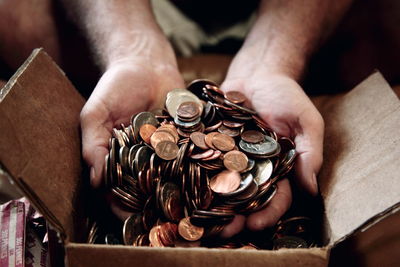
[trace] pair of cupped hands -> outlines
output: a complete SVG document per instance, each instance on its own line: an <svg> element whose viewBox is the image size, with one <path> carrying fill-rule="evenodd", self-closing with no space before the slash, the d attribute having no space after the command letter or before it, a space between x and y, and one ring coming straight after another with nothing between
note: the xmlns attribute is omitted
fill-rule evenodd
<svg viewBox="0 0 400 267"><path fill-rule="evenodd" d="M91 185L97 189L102 185L104 177L103 172L105 156L108 152L108 142L113 128L121 123L128 124L130 119L133 114L163 106L166 94L174 88L185 88L184 82L178 69L174 52L170 46L158 48L151 47L152 51L145 50L111 62L105 67L105 71L83 109L81 113L81 123L83 143L83 156L91 169L90 173ZM220 87L224 91L240 91L248 98L249 104L270 127L280 135L293 138L296 145L297 156L295 164L296 178L296 185L315 196L318 192L316 177L322 162L323 121L321 116L297 82L285 71L272 71L268 68L250 52L242 48L232 62L225 80ZM274 225L290 206L292 199L291 189L288 179L279 180L277 193L267 207L248 216L236 215L233 221L225 227L220 236L224 237L230 237L238 233L244 228L257 231ZM130 214L122 209L118 204L111 200L111 209L121 219L127 218Z"/></svg>

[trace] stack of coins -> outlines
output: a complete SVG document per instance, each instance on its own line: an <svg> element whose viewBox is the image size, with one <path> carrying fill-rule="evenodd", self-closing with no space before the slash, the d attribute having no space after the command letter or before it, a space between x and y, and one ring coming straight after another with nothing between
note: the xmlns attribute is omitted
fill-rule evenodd
<svg viewBox="0 0 400 267"><path fill-rule="evenodd" d="M121 125L121 129L113 129L113 135L109 143L109 152L105 160L105 176L106 186L125 209L133 213L124 223L123 234L125 244L139 246L196 246L216 237L233 218L235 214L247 214L265 208L277 192L276 182L291 170L296 154L294 142L289 137L280 137L252 110L245 106L247 99L241 92L231 92L224 94L216 83L206 80L196 80L185 89L174 89L166 96L165 109L149 112L142 112L133 116L129 126Z"/></svg>

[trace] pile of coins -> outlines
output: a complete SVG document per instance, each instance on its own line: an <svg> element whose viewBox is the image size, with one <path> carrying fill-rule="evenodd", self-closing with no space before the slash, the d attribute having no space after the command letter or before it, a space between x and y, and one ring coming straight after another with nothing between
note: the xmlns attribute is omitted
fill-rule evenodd
<svg viewBox="0 0 400 267"><path fill-rule="evenodd" d="M260 210L267 206L277 191L276 182L291 170L296 154L294 142L289 137L280 137L252 110L245 106L246 98L242 93L234 91L223 93L218 85L208 80L195 80L185 89L176 89L169 92L165 102L165 109L139 113L133 116L129 126L121 125L120 129L113 128L113 135L109 143L109 152L105 160L105 176L106 186L125 209L133 213L125 222L123 228L123 237L125 245L162 247L166 246L196 246L206 244L209 239L215 239L225 226L233 220L235 214L246 214Z"/></svg>

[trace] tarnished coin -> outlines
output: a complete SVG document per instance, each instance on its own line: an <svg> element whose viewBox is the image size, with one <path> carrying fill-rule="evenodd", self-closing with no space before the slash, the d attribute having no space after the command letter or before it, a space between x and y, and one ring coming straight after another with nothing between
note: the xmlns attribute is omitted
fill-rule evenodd
<svg viewBox="0 0 400 267"><path fill-rule="evenodd" d="M233 138L225 134L217 133L219 134L215 134L212 139L212 143L218 150L225 151L231 151L235 146L235 142Z"/></svg>
<svg viewBox="0 0 400 267"><path fill-rule="evenodd" d="M150 138L154 132L155 132L157 128L153 125L149 124L145 124L141 126L139 130L139 134L143 141L147 143L148 144L150 144Z"/></svg>
<svg viewBox="0 0 400 267"><path fill-rule="evenodd" d="M239 173L234 171L223 171L213 177L210 181L210 186L211 190L217 193L229 193L235 191L239 186L241 182L241 177Z"/></svg>
<svg viewBox="0 0 400 267"><path fill-rule="evenodd" d="M233 103L237 104L241 104L245 102L246 100L246 98L244 94L238 91L230 91L225 93L225 98L232 102Z"/></svg>
<svg viewBox="0 0 400 267"><path fill-rule="evenodd" d="M161 141L156 145L155 149L156 155L165 160L171 160L176 158L178 154L179 148L174 142L168 141Z"/></svg>
<svg viewBox="0 0 400 267"><path fill-rule="evenodd" d="M262 155L260 156L274 154L277 150L279 145L275 140L268 136L264 136L264 141L260 143L254 144L243 141L245 140L240 140L239 145L240 149L250 154L255 155Z"/></svg>
<svg viewBox="0 0 400 267"><path fill-rule="evenodd" d="M125 220L123 227L123 240L125 245L133 245L133 243L137 237L137 236L145 233L142 223L142 216L140 213L137 213L133 214Z"/></svg>
<svg viewBox="0 0 400 267"><path fill-rule="evenodd" d="M250 130L246 131L241 134L241 138L246 142L251 143L259 143L263 141L264 140L264 136L261 132L254 130Z"/></svg>
<svg viewBox="0 0 400 267"><path fill-rule="evenodd" d="M184 102L180 104L177 110L177 116L182 120L188 120L199 117L200 115L200 111L201 109L198 102L188 101L189 102Z"/></svg>
<svg viewBox="0 0 400 267"><path fill-rule="evenodd" d="M190 140L198 147L201 149L205 150L209 148L208 147L205 142L205 134L200 132L192 132L190 136Z"/></svg>
<svg viewBox="0 0 400 267"><path fill-rule="evenodd" d="M195 95L189 91L185 89L175 89L171 91L167 94L167 95L165 104L168 112L172 118L176 118L177 114L178 107L183 103L186 102L196 102L198 103L201 110L200 111L200 115L202 112L203 106L199 98Z"/></svg>
<svg viewBox="0 0 400 267"><path fill-rule="evenodd" d="M246 155L242 152L234 150L235 151L230 151L224 155L224 157L223 162L225 167L229 170L234 171L241 172L247 168L248 163L248 159Z"/></svg>
<svg viewBox="0 0 400 267"><path fill-rule="evenodd" d="M191 241L196 241L200 239L203 236L204 232L204 228L202 227L194 226L192 223L191 225L190 218L188 217L184 218L179 222L178 228L178 231L181 237L182 237L186 240Z"/></svg>

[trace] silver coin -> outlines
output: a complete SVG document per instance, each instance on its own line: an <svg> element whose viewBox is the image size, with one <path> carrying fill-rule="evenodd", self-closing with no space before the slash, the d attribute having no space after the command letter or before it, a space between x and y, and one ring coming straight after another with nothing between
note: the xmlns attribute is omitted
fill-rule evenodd
<svg viewBox="0 0 400 267"><path fill-rule="evenodd" d="M252 155L259 155L261 156L266 155L270 155L275 154L278 149L280 148L278 143L272 138L268 136L264 136L264 141L260 143L256 143L256 144L245 142L244 140L240 140L239 145L240 149Z"/></svg>
<svg viewBox="0 0 400 267"><path fill-rule="evenodd" d="M134 133L133 133L135 141L139 141L139 131L141 126L145 124L150 124L156 127L158 127L159 123L154 114L150 112L142 112L133 117L132 126L133 124Z"/></svg>
<svg viewBox="0 0 400 267"><path fill-rule="evenodd" d="M235 191L227 193L220 193L219 195L222 197L232 197L238 195L242 193L250 186L253 181L254 177L251 173L245 173L247 174L243 175L239 186Z"/></svg>
<svg viewBox="0 0 400 267"><path fill-rule="evenodd" d="M143 234L145 233L144 228L142 224L142 216L140 213L137 213L133 214L125 220L123 227L123 240L125 245L133 245L133 243L136 239L138 235Z"/></svg>
<svg viewBox="0 0 400 267"><path fill-rule="evenodd" d="M177 115L176 115L178 107L183 103L186 102L195 102L199 104L200 110L200 114L202 114L203 110L203 105L199 98L196 95L185 89L174 89L167 94L165 105L170 116L175 119Z"/></svg>
<svg viewBox="0 0 400 267"><path fill-rule="evenodd" d="M134 168L137 174L142 170L147 163L148 165L150 160L152 153L153 155L153 150L147 146L143 146L139 148L135 156L134 164Z"/></svg>
<svg viewBox="0 0 400 267"><path fill-rule="evenodd" d="M130 149L126 146L122 146L119 151L119 161L121 165L123 171L125 172L129 172L129 159L128 161L129 155L129 151Z"/></svg>
<svg viewBox="0 0 400 267"><path fill-rule="evenodd" d="M304 239L294 236L284 236L284 237L276 239L273 242L273 249L276 250L282 248L308 248L308 244L307 243Z"/></svg>
<svg viewBox="0 0 400 267"><path fill-rule="evenodd" d="M273 170L273 163L268 159L264 160L262 160L257 162L255 165L255 176L254 180L257 184L258 185L262 185L266 183L270 178L272 174Z"/></svg>

